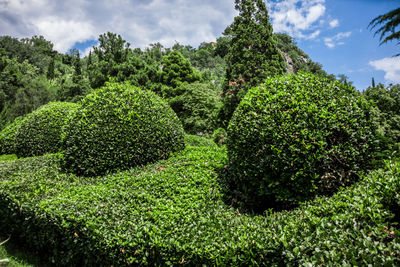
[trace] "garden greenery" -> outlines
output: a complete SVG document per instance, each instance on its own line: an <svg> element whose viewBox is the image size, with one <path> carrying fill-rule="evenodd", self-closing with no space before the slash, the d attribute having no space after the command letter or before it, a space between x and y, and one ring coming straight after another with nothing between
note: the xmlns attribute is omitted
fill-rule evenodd
<svg viewBox="0 0 400 267"><path fill-rule="evenodd" d="M309 198L318 193L331 193L341 186L347 185L358 178L357 172L366 169L374 151L375 129L369 119L371 107L370 103L351 87L314 75L302 73L298 75L280 76L269 78L261 85L249 91L235 112L228 129L227 145L231 175L230 181L232 188L238 192L239 197L252 208L263 209L272 207L276 204L290 205Z"/></svg>
<svg viewBox="0 0 400 267"><path fill-rule="evenodd" d="M66 123L66 119L70 113L75 111L77 107L77 104L65 102L51 102L34 111L26 116L26 118L19 123L15 133L15 142L14 146L15 150L15 154L19 157L25 157L42 155L46 153L57 153L61 146L61 131Z"/></svg>
<svg viewBox="0 0 400 267"><path fill-rule="evenodd" d="M65 170L81 175L89 176L94 175L99 175L119 169L126 169L158 160L168 158L172 152L181 151L184 147L184 132L181 123L171 108L159 97L152 92L143 90L125 83L106 83L105 86L88 95L79 102L80 108L71 115L66 126L63 130L63 165Z"/></svg>
<svg viewBox="0 0 400 267"><path fill-rule="evenodd" d="M360 182L338 192L331 197L319 197L291 211L273 212L269 211L260 215L242 213L223 203L217 169L223 168L227 160L225 148L191 146L166 160L96 179L90 179L60 172L60 155L49 155L0 163L0 231L10 234L28 247L35 250L50 263L67 266L128 265L204 265L249 266L260 265L267 266L284 265L303 266L326 265L353 265L394 266L400 264L400 237L397 224L399 218L400 188L400 163L388 162L385 169L378 170L362 178Z"/></svg>
<svg viewBox="0 0 400 267"><path fill-rule="evenodd" d="M0 133L0 154L2 155L11 154L15 154L15 134L17 131L17 129L24 118L25 117L18 117L11 123L4 128Z"/></svg>

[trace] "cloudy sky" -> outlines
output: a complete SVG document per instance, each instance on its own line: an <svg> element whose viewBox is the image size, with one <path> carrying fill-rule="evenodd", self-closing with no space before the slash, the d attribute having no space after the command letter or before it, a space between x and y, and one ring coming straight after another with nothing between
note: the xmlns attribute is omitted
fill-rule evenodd
<svg viewBox="0 0 400 267"><path fill-rule="evenodd" d="M84 52L94 45L99 34L109 31L120 34L131 43L131 47L145 47L151 43L159 42L168 48L177 42L197 47L203 41L215 41L238 13L234 9L234 0L67 0L0 0L0 35L8 35L19 38L40 35L53 42L55 49L63 53L72 48L77 48ZM315 61L320 62L328 73L347 75L354 83L357 89L363 90L372 83L370 78L374 77L376 82L389 83L400 83L400 57L396 58L391 57L400 52L400 46L393 43L379 46L379 40L367 27L370 21L377 16L399 7L399 0L279 0L266 2L275 32L284 32L294 37L299 47L305 51Z"/></svg>

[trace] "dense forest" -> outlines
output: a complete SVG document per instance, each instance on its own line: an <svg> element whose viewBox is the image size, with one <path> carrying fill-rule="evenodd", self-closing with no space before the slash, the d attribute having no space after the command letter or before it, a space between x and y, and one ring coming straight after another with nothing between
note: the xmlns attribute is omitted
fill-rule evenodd
<svg viewBox="0 0 400 267"><path fill-rule="evenodd" d="M160 43L150 44L147 49L134 48L118 34L107 32L98 37L99 44L87 56L81 57L79 50L73 49L64 55L53 50L53 44L42 36L22 39L5 36L0 37L0 43L1 63L0 67L1 83L0 113L1 129L16 118L22 116L51 101L70 101L75 102L93 90L101 87L109 80L120 82L127 81L133 85L151 90L167 100L173 108L180 116L187 130L192 133L198 133L209 134L217 126L217 115L221 105L221 97L226 67L226 59L229 49L229 37L221 37L215 42L200 44L198 48L194 48L188 45L175 44L172 48L165 48ZM301 71L314 73L334 79L334 75L328 75L319 63L314 62L297 46L292 38L285 34L280 33L274 35L277 46L284 56L286 61L286 71L293 73ZM197 108L192 105L198 105L198 111L190 110Z"/></svg>
<svg viewBox="0 0 400 267"><path fill-rule="evenodd" d="M197 48L177 43L172 48L165 48L159 43L151 44L146 49L134 48L118 34L107 32L98 37L99 44L87 56L82 57L79 51L74 48L64 55L53 50L53 44L42 36L22 39L5 36L0 37L0 52L1 56L0 73L0 130L17 118L27 114L48 102L57 101L75 102L92 91L103 86L106 81L127 82L139 87L151 90L166 100L178 115L188 133L210 136L218 127L226 128L230 116L223 113L234 103L238 103L237 99L233 100L231 94L228 99L224 91L231 38L228 34L219 38L214 42L204 42ZM284 58L284 73L295 73L303 72L311 73L333 80L337 79L344 83L352 84L344 74L335 76L324 71L322 65L314 61L297 46L293 38L283 33L274 33L272 36L277 48ZM399 142L399 128L396 117L398 113L395 109L400 100L396 98L399 85L390 85L386 87L380 83L367 88L360 88L369 99L377 103L376 123L380 123L381 133ZM386 116L389 112L395 112L390 116ZM384 102L383 97L387 98Z"/></svg>

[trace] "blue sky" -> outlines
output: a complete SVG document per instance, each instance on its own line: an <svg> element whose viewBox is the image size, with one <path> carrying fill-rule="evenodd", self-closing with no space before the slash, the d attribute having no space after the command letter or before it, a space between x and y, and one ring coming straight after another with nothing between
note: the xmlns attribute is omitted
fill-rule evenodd
<svg viewBox="0 0 400 267"><path fill-rule="evenodd" d="M226 26L230 24L237 13L234 9L234 0L73 0L0 0L0 35L9 35L20 38L41 35L53 42L55 49L63 53L72 48L80 49L83 55L87 54L91 46L95 45L99 34L109 31L120 34L131 43L131 47L145 47L151 43L158 42L169 48L176 42L196 47L203 41L209 42L214 41L220 36ZM294 37L298 45L302 49L316 62L320 62L328 73L336 74L346 74L358 90L363 90L371 84L371 77L375 78L376 83L400 83L400 57L396 58L391 57L400 52L400 47L392 43L379 46L379 39L366 27L373 18L396 8L400 7L399 0L284 0L266 1L273 27L276 32L285 32Z"/></svg>
<svg viewBox="0 0 400 267"><path fill-rule="evenodd" d="M400 7L400 1L388 0L375 1L369 0L336 0L334 1L326 1L326 15L338 20L339 26L332 28L327 28L322 32L320 37L313 40L297 39L298 45L315 61L322 63L325 69L328 73L339 74L344 74L350 78L358 90L363 90L370 86L372 77L374 77L376 83L381 82L386 84L393 83L400 83L400 58L392 58L393 55L400 53L400 46L393 42L379 46L379 36L374 36L374 32L367 28L370 21L377 16ZM349 33L347 38L345 36L336 42L344 42L333 47L328 47L325 39L341 33ZM398 68L392 66L393 60ZM385 80L385 74L389 77Z"/></svg>

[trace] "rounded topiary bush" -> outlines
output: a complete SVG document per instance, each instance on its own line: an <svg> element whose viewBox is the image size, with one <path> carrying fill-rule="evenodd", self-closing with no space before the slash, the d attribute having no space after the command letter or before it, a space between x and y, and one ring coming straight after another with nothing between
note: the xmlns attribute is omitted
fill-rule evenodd
<svg viewBox="0 0 400 267"><path fill-rule="evenodd" d="M150 91L145 91L128 84L108 83L104 87L93 92L80 101L80 109L69 118L68 125L64 128L63 139L64 160L63 165L66 170L85 176L100 175L116 169L126 169L158 160L167 158L173 152L184 149L184 131L181 123L171 108L159 97Z"/></svg>
<svg viewBox="0 0 400 267"><path fill-rule="evenodd" d="M18 157L25 157L42 155L46 153L54 153L58 152L61 146L61 131L66 122L66 119L70 113L77 109L77 104L65 102L51 102L39 108L26 116L26 118L19 125L15 134L15 152Z"/></svg>
<svg viewBox="0 0 400 267"><path fill-rule="evenodd" d="M229 169L231 173L229 180L230 185L240 198L254 209L264 209L278 204L286 206L309 198L318 193L332 193L340 186L346 185L357 179L357 172L366 168L372 154L375 137L374 128L369 119L370 104L352 88L311 74L300 74L269 78L263 84L249 91L236 110L228 128L227 146L229 159Z"/></svg>
<svg viewBox="0 0 400 267"><path fill-rule="evenodd" d="M18 117L11 123L6 126L0 133L0 154L15 154L15 135L17 130L21 123L25 118L26 117Z"/></svg>

